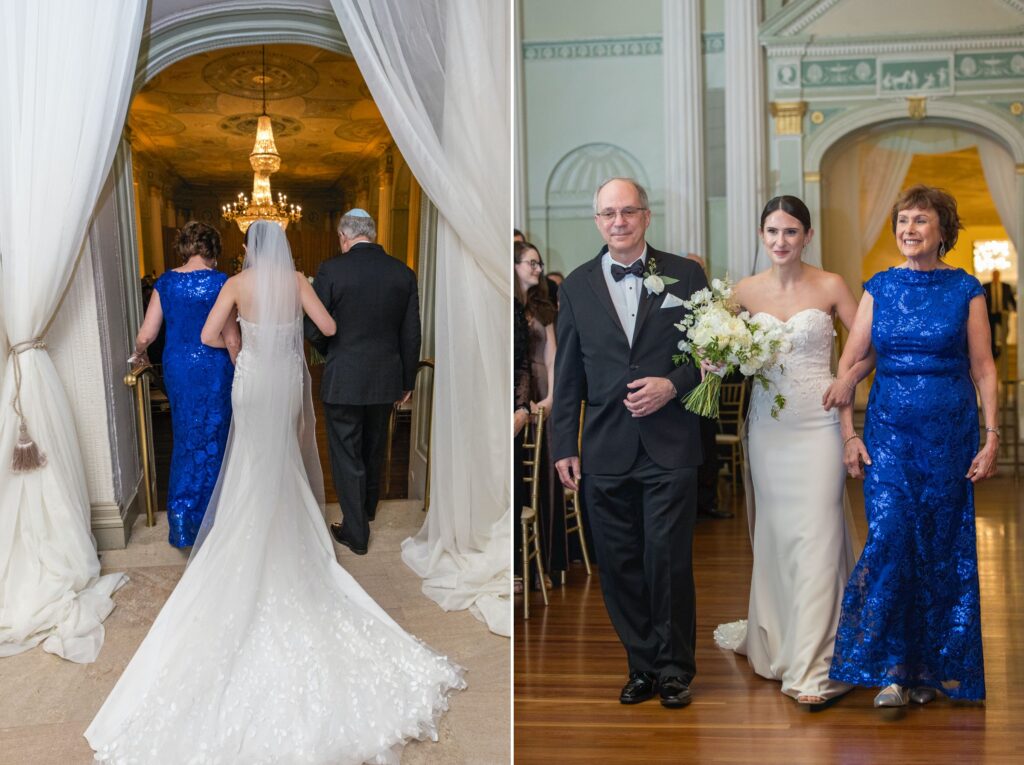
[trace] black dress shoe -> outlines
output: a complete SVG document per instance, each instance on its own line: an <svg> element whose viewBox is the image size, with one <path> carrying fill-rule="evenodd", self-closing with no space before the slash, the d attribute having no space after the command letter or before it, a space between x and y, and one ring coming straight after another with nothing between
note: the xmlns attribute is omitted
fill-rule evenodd
<svg viewBox="0 0 1024 765"><path fill-rule="evenodd" d="M717 519L729 519L734 517L734 513L728 510L713 508L705 510L698 510L698 515Z"/></svg>
<svg viewBox="0 0 1024 765"><path fill-rule="evenodd" d="M636 704L653 698L657 690L657 678L652 674L644 672L631 672L628 681L623 688L620 694L620 704Z"/></svg>
<svg viewBox="0 0 1024 765"><path fill-rule="evenodd" d="M687 683L681 677L669 677L661 680L659 688L662 706L669 708L679 708L684 707L691 703L692 699L691 693Z"/></svg>
<svg viewBox="0 0 1024 765"><path fill-rule="evenodd" d="M330 524L330 530L331 534L335 541L351 550L354 554L363 555L367 554L368 550L366 546L358 547L343 535L343 528L342 524Z"/></svg>

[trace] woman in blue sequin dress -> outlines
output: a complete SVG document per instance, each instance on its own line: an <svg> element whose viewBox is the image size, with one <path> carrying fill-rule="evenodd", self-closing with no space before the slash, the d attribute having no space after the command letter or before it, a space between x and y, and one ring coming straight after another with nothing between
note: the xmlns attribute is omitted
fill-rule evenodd
<svg viewBox="0 0 1024 765"><path fill-rule="evenodd" d="M190 222L180 230L176 247L182 266L166 272L157 280L130 363L138 361L155 338L165 317L167 322L165 346L162 357L163 376L172 414L173 446L166 506L168 518L170 544L180 548L193 545L219 473L231 418L232 357L238 351L240 334L236 322L230 321L223 331L227 349L206 347L200 340L201 329L228 276L214 268L221 246L219 234L214 228L200 222Z"/></svg>
<svg viewBox="0 0 1024 765"><path fill-rule="evenodd" d="M866 546L846 586L830 678L856 685L882 687L874 702L877 708L930 702L939 690L955 700L982 700L985 694L974 512L974 484L995 474L998 442L995 372L983 291L976 277L942 263L942 255L954 246L961 226L954 199L942 190L917 185L902 194L892 209L892 228L906 263L875 275L868 282L839 369L840 375L874 346L877 356L876 377L870 393L863 439L853 429L851 407L840 410L845 463L851 476L863 477L868 530ZM980 450L975 386L980 394L986 430Z"/></svg>

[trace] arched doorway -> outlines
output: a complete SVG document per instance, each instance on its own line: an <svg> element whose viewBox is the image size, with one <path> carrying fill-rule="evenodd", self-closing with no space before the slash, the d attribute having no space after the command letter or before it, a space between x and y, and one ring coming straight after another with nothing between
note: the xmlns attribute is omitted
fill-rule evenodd
<svg viewBox="0 0 1024 765"><path fill-rule="evenodd" d="M271 3L252 10L196 9L175 16L144 39L133 85L133 102L121 151L120 194L134 201L135 221L118 221L139 248L132 259L138 267L125 281L129 294L141 275L156 275L176 265L171 253L174 231L188 219L202 220L220 229L224 245L221 268L231 274L240 262L242 234L236 226L221 219L220 208L240 191L249 193L253 177L247 161L254 137L264 77L260 59L265 46L267 103L283 168L272 179L273 188L303 206L303 219L287 228L297 268L310 275L337 251L336 222L341 211L354 206L365 207L378 220L380 240L400 243L393 255L417 268L421 243L419 187L399 154L349 50L333 13ZM412 469L422 473L426 455L414 450L407 461L403 453L392 472L392 487L381 496L406 496L406 477ZM329 465L322 415L317 417L322 464ZM324 471L328 501L336 501L329 471ZM430 401L427 387L416 396L418 406ZM140 305L128 325L138 327ZM395 443L408 445L410 434L405 432ZM318 388L319 368L312 367L314 386ZM424 292L433 289L430 281L420 280ZM433 301L424 296L422 306L433 307Z"/></svg>
<svg viewBox="0 0 1024 765"><path fill-rule="evenodd" d="M824 126L811 137L804 152L804 192L821 240L825 267L842 274L856 294L860 293L865 256L871 256L867 264L881 265L885 261L875 247L884 232L878 209L887 215L892 199L884 199L885 194L851 194L849 178L855 167L859 184L860 173L867 168L874 188L896 187L891 197L908 182L913 158L902 157L901 163L889 162L883 155L874 155L874 163L849 160L852 148L866 142L889 152L892 160L909 148L926 149L915 153L932 158L920 160L915 170L923 180L942 178L935 165L948 166L955 174L957 166L982 166L986 195L974 190L967 195L976 199L986 196L987 211L979 218L985 222L975 228L979 234L1006 232L1019 251L1021 243L1021 228L1024 216L1024 137L1013 123L999 113L984 107L963 102L939 100L928 104L928 117L923 120L909 120L904 105L897 102L882 103L853 111ZM1004 376L1020 378L1021 360L1004 362ZM957 196L956 179L941 183ZM962 247L966 248L975 238L966 231ZM1018 315L1013 336L1020 336L1020 319ZM929 138L926 131L937 131L942 139ZM915 137L913 130L924 131Z"/></svg>

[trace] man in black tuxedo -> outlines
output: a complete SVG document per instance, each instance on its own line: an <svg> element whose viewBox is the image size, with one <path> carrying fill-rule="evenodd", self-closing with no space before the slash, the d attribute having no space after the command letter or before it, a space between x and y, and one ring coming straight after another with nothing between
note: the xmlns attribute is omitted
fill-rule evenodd
<svg viewBox="0 0 1024 765"><path fill-rule="evenodd" d="M343 214L338 227L341 255L323 262L313 283L314 290L338 325L334 337L324 337L309 318L305 319L305 337L326 358L321 387L333 480L345 522L331 525L333 539L360 555L368 552L369 524L375 517L390 408L408 401L414 387L421 341L417 285L415 273L376 244L376 225L368 213L358 208Z"/></svg>
<svg viewBox="0 0 1024 765"><path fill-rule="evenodd" d="M684 300L708 283L697 263L650 248L644 238L651 219L646 191L633 179L617 178L602 183L594 197L595 221L607 246L592 260L571 272L561 287L552 422L553 454L562 483L571 490L580 485L597 547L603 596L612 622L628 654L629 678L619 697L624 705L644 701L659 693L664 707L681 707L691 703L689 684L695 673L694 648L696 628L691 552L697 493L696 476L702 457L698 416L686 411L680 401L700 380L700 372L690 365L675 366L671 360L682 334L673 326L685 316ZM581 456L576 450L581 399L587 401ZM665 279L647 278L652 272Z"/></svg>

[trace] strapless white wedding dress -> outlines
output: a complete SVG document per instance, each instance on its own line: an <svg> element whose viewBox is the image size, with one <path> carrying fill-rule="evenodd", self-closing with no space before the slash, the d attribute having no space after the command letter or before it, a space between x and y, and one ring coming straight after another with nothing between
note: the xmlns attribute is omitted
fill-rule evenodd
<svg viewBox="0 0 1024 765"><path fill-rule="evenodd" d="M436 738L436 726L452 691L463 687L462 670L406 632L386 614L337 562L333 546L310 484L295 433L302 428L303 368L301 322L257 338L281 346L270 384L254 373L251 355L257 345L255 325L242 320L243 349L238 357L232 392L233 420L229 449L212 505L216 519L138 650L85 734L99 761L112 763L219 764L313 763L327 765L398 764L402 745L409 739ZM291 435L280 450L261 436L267 419L279 414L288 422Z"/></svg>
<svg viewBox="0 0 1024 765"><path fill-rule="evenodd" d="M747 620L719 626L714 633L717 644L746 655L755 672L764 677L781 681L783 693L795 697L802 694L833 698L850 688L828 678L843 592L854 563L844 497L845 474L837 412L825 412L820 400L833 379L830 368L834 331L832 317L817 309L805 309L784 322L766 313L755 314L754 320L784 324L793 346L770 376L771 390L754 384L747 421L748 458L753 497L747 499L754 559ZM786 397L786 404L776 420L770 414L776 390Z"/></svg>

